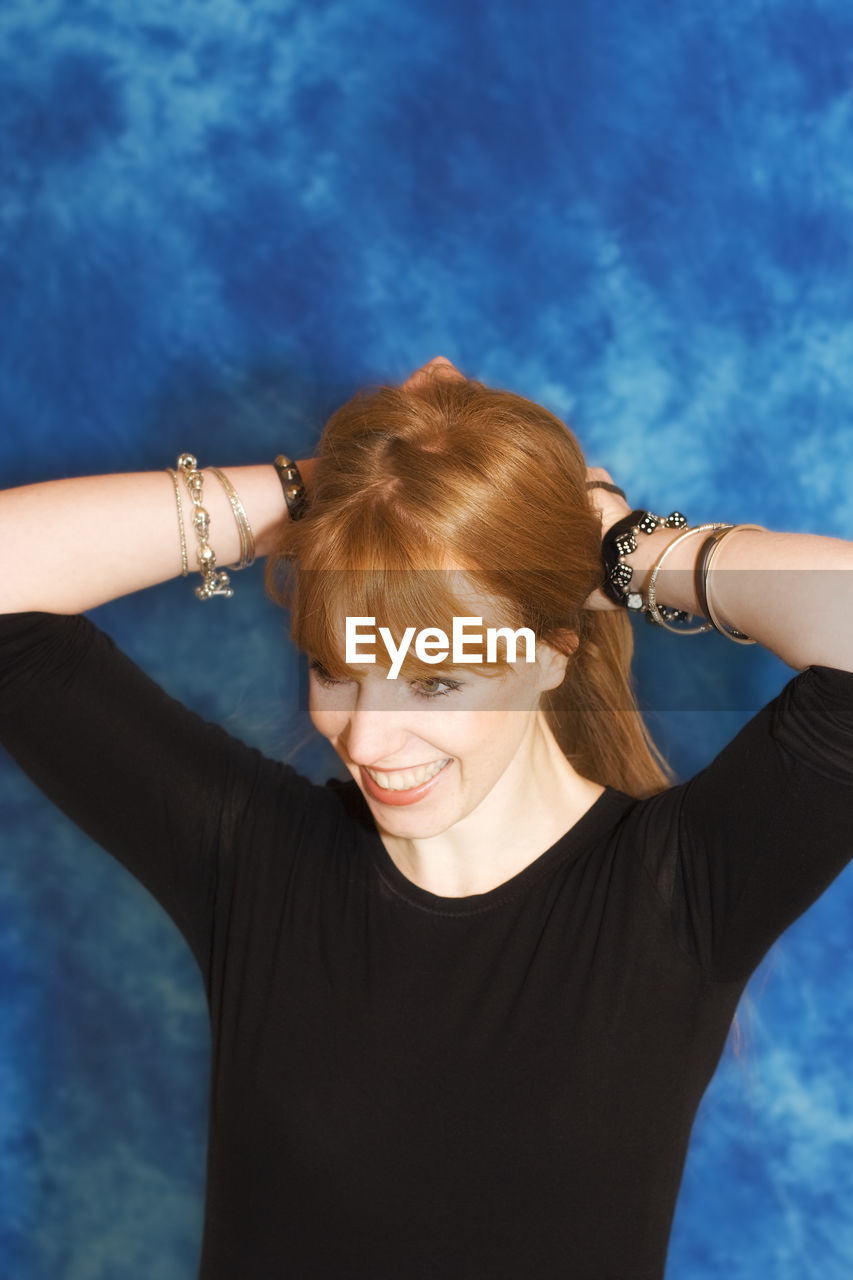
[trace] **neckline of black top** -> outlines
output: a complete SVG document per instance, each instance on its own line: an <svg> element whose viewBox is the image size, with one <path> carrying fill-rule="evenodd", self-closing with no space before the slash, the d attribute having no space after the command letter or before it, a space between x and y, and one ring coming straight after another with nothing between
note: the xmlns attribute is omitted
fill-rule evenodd
<svg viewBox="0 0 853 1280"><path fill-rule="evenodd" d="M400 898L420 909L440 916L473 916L493 909L520 896L538 880L552 871L560 864L611 831L622 813L635 802L635 798L609 785L576 822L549 847L524 868L501 884L488 891L462 897L447 897L433 893L410 881L397 866L386 849L369 808L356 783L351 780L336 784L349 793L347 798L357 809L361 822L367 829L368 848L376 869L384 882Z"/></svg>

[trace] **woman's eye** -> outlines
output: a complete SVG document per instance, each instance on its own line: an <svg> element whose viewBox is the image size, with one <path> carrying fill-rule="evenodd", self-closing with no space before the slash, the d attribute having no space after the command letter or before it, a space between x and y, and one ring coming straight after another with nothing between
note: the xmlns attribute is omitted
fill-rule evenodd
<svg viewBox="0 0 853 1280"><path fill-rule="evenodd" d="M462 682L449 679L441 679L437 677L428 677L410 681L410 687L417 697L427 699L446 696L462 687ZM317 680L325 687L333 687L350 683L350 682L332 676L328 670L316 659L311 659L309 665Z"/></svg>
<svg viewBox="0 0 853 1280"><path fill-rule="evenodd" d="M318 660L312 659L309 664L310 668L314 673L321 684L327 687L335 686L346 682L334 678L328 671Z"/></svg>
<svg viewBox="0 0 853 1280"><path fill-rule="evenodd" d="M459 681L432 677L413 681L411 686L415 693L419 697L430 699L447 695L460 689L463 684Z"/></svg>

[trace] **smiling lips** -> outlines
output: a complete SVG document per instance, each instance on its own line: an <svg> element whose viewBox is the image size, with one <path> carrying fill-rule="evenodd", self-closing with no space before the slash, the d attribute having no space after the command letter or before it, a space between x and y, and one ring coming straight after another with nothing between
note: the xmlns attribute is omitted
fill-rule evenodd
<svg viewBox="0 0 853 1280"><path fill-rule="evenodd" d="M436 779L451 762L450 757L411 769L386 772L361 766L361 772L365 787L369 794L386 804L395 805L402 805L414 803L419 800L431 789Z"/></svg>

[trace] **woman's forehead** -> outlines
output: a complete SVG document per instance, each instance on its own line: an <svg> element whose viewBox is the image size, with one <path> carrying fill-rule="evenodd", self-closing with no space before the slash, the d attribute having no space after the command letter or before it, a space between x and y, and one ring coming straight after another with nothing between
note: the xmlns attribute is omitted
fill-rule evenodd
<svg viewBox="0 0 853 1280"><path fill-rule="evenodd" d="M402 618L402 624L420 629L432 625L441 626L453 620L444 614L444 608L452 601L455 617L480 617L485 625L509 625L512 612L506 601L473 580L470 571L457 566L444 569L367 571L370 577L360 582L355 579L340 581L329 592L328 618L336 635L345 636L347 620L357 602L368 599L375 614L376 625L385 625L380 613L399 621L401 610L416 601L419 610L429 610L430 603L435 602L443 617Z"/></svg>

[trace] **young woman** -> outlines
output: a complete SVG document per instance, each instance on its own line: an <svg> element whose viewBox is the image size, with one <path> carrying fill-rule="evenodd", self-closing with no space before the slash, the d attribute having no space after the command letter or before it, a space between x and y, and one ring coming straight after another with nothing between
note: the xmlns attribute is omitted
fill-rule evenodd
<svg viewBox="0 0 853 1280"><path fill-rule="evenodd" d="M402 385L359 396L332 416L313 461L201 472L187 455L173 472L46 483L8 492L0 500L0 543L4 549L0 726L6 747L52 799L147 886L181 929L201 969L210 1005L213 1053L202 1280L290 1276L331 1280L659 1279L693 1117L719 1058L742 988L769 945L828 885L853 854L853 591L853 542L732 525L689 526L683 516L633 511L603 468L587 468L576 438L543 407L471 381L439 358ZM269 587L291 610L293 640L311 656L311 715L352 776L318 786L176 705L80 613L200 564L202 595L226 588L217 565L245 563L267 554ZM797 673L697 776L677 784L645 730L631 687L632 608L668 629L715 628L730 640L765 644ZM103 535L130 509L136 531L133 552ZM449 641L460 618L469 638L456 654ZM362 638L348 656L345 642L354 620Z"/></svg>

